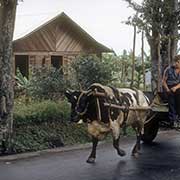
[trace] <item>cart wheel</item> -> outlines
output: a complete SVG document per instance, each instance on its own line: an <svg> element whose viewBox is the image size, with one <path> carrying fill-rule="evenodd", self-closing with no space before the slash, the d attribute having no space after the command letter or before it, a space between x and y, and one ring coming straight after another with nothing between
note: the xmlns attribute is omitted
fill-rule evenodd
<svg viewBox="0 0 180 180"><path fill-rule="evenodd" d="M141 139L142 139L143 142L148 144L151 143L152 143L152 142L155 138L157 134L159 127L159 122L157 118L155 116L151 121L146 124L145 123L144 130L144 134L143 134Z"/></svg>

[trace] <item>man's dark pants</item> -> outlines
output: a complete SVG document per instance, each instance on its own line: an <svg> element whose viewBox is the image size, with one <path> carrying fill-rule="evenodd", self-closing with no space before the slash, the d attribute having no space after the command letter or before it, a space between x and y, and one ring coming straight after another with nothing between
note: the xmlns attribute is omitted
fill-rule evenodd
<svg viewBox="0 0 180 180"><path fill-rule="evenodd" d="M171 122L175 122L173 121L177 120L177 114L180 119L180 88L178 89L177 89L175 93L171 92L168 93L168 98L169 114L169 119ZM171 89L173 86L168 87Z"/></svg>
<svg viewBox="0 0 180 180"><path fill-rule="evenodd" d="M180 88L176 90L175 95L175 102L176 108L176 112L179 118L180 118Z"/></svg>

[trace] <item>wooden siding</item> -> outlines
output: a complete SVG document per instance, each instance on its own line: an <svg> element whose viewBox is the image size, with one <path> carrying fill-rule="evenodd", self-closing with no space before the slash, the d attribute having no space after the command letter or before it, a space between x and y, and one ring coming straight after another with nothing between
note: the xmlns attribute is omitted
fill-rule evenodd
<svg viewBox="0 0 180 180"><path fill-rule="evenodd" d="M18 52L37 51L63 52L78 52L76 53L83 52L88 52L90 49L95 52L96 51L92 46L87 44L83 38L82 36L77 33L72 31L72 28L64 24L64 26L59 26L57 29L59 30L56 30L56 26L49 25L44 29L42 29L35 33L31 36L19 41L20 42L15 42L14 47L14 52Z"/></svg>
<svg viewBox="0 0 180 180"><path fill-rule="evenodd" d="M56 43L55 33L52 29L56 27L52 24L50 25L47 26L47 27L40 30L35 33L32 34L32 35L18 41L14 41L13 47L14 52L35 51L51 51L55 51Z"/></svg>

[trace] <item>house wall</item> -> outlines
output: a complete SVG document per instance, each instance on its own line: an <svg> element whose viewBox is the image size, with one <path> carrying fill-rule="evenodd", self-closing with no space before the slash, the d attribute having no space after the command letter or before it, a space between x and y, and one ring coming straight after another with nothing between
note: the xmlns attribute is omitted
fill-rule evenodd
<svg viewBox="0 0 180 180"><path fill-rule="evenodd" d="M50 68L51 64L51 56L62 56L62 65L65 66L74 60L77 55L73 54L75 55L70 54L69 56L68 54L62 55L61 53L53 52L43 52L45 53L38 52L32 53L34 52L29 53L25 53L25 52L23 53L14 53L13 59L14 65L14 75L15 73L15 56L18 55L28 55L29 70L31 71L32 70L35 68L41 67L44 66L49 66Z"/></svg>

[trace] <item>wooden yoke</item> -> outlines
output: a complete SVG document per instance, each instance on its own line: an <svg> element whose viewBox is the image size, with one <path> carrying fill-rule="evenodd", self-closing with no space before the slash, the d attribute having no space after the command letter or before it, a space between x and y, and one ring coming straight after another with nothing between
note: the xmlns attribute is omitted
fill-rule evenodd
<svg viewBox="0 0 180 180"><path fill-rule="evenodd" d="M107 97L106 93L103 93L97 92L96 88L93 93L93 96L106 97Z"/></svg>
<svg viewBox="0 0 180 180"><path fill-rule="evenodd" d="M150 106L144 106L146 107L141 106L137 105L139 106L130 106L128 109L131 110L150 110L153 108ZM119 109L124 110L125 110L128 108L125 106L121 106L116 104L104 103L105 106L109 106L110 107ZM107 94L105 93L97 92L97 90L93 92L93 96L102 97L107 97Z"/></svg>
<svg viewBox="0 0 180 180"><path fill-rule="evenodd" d="M140 106L129 106L128 109L131 110L149 110L153 108L150 106L144 106L146 107ZM120 110L125 110L128 108L126 106L122 106L114 104L104 103L105 106L111 106L113 108L122 109Z"/></svg>

